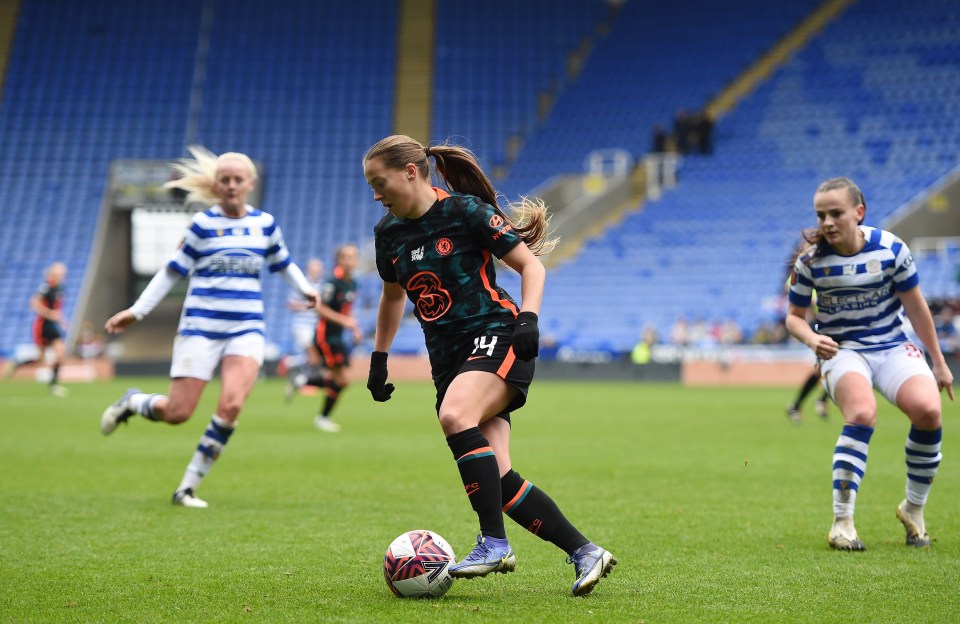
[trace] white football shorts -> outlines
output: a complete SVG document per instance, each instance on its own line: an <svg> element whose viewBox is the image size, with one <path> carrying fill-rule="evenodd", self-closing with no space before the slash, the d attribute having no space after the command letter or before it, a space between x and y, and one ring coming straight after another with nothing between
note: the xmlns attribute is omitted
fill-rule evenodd
<svg viewBox="0 0 960 624"><path fill-rule="evenodd" d="M311 346L314 344L315 334L315 326L294 326L292 330L293 340L298 352L304 352Z"/></svg>
<svg viewBox="0 0 960 624"><path fill-rule="evenodd" d="M820 361L823 385L832 398L839 380L847 373L854 372L866 378L891 404L896 405L896 396L903 383L912 376L923 375L934 379L933 374L925 359L923 351L910 341L887 349L871 351L858 351L850 349L842 349L832 359Z"/></svg>
<svg viewBox="0 0 960 624"><path fill-rule="evenodd" d="M200 336L177 336L174 342L170 378L187 377L210 381L217 366L224 357L230 355L244 356L255 360L260 367L263 363L265 350L265 340L263 335L253 332L225 339L211 339Z"/></svg>

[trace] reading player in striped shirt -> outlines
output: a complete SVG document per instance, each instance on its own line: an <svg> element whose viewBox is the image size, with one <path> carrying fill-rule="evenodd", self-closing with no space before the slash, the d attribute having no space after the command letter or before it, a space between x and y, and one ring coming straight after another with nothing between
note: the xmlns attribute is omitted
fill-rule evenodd
<svg viewBox="0 0 960 624"><path fill-rule="evenodd" d="M427 148L407 136L394 135L377 142L363 156L364 174L375 198L388 212L375 227L376 266L383 281L368 387L376 401L388 401L394 388L388 381L387 354L400 325L408 297L423 328L437 394L436 408L440 425L457 464L465 491L479 520L480 532L474 550L449 568L453 577L469 578L513 571L516 558L506 538L503 513L531 532L563 549L575 568L574 596L587 595L617 562L611 553L592 543L567 520L552 499L513 470L509 450L510 414L525 403L540 339L537 323L546 273L536 254L547 253L555 241L546 241L547 216L544 204L526 201L512 206L512 217L497 207L496 191L469 150L448 144ZM521 306L496 283L494 256L521 275ZM429 156L451 192L432 187Z"/></svg>
<svg viewBox="0 0 960 624"><path fill-rule="evenodd" d="M939 391L945 389L953 401L952 376L938 343L932 318L919 286L918 272L906 244L889 232L862 225L867 206L860 190L850 179L840 177L822 182L813 198L819 227L808 240L813 245L798 256L791 278L787 330L816 353L820 361L823 384L843 414L845 423L833 455L833 502L834 522L827 538L832 549L861 552L866 549L854 526L854 510L858 489L864 474L877 412L874 388L909 417L911 427L906 440L906 493L895 514L905 528L907 546L926 547L932 544L924 523L924 508L941 459L941 400ZM905 313L932 360L932 372L920 348L908 341L901 325L900 311ZM815 331L805 319L814 288L818 295Z"/></svg>
<svg viewBox="0 0 960 624"><path fill-rule="evenodd" d="M188 290L173 348L170 385L167 395L145 393L133 388L103 412L100 425L102 433L107 436L136 413L150 420L180 425L191 417L205 388L219 363L222 388L216 410L172 498L174 504L198 509L208 506L195 492L234 431L238 415L257 378L264 355L264 328L261 274L263 267L279 273L313 305L318 296L290 256L274 217L245 203L256 182L256 168L245 154L229 153L216 156L200 146L188 148L194 158L182 160L173 167L182 176L166 185L187 191L185 202L213 203L209 209L195 214L182 243L167 265L156 274L134 305L112 316L104 326L109 333L118 333L153 310L179 278L189 278Z"/></svg>

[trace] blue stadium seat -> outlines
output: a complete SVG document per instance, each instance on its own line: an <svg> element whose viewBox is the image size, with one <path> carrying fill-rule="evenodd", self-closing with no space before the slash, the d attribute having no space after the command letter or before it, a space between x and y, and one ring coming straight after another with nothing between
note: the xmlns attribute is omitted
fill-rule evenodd
<svg viewBox="0 0 960 624"><path fill-rule="evenodd" d="M558 338L585 347L629 348L646 321L665 335L678 313L714 319L733 315L749 329L773 314L764 301L781 293L787 258L803 227L814 225L809 199L816 184L827 176L850 175L868 196L868 221L875 224L956 165L960 152L960 39L953 4L942 0L878 0L853 5L717 124L715 154L685 159L678 187L587 245L550 276L542 318ZM677 109L698 110L822 1L771 3L760 0L695 0L657 5L629 0L611 14L608 3L577 0L447 0L439 4L431 139L463 138L487 165L512 165L499 189L513 199L560 173L581 170L584 156L595 148L621 147L639 158L646 152L654 123L669 124ZM35 0L22 2L0 103L0 200L14 225L0 236L0 350L29 336L27 301L49 261L68 262L67 313L72 312L85 269L109 163L118 158L174 159L184 154L203 0L170 0L160 5L119 0ZM359 158L371 143L392 132L397 9L395 0L342 3L291 0L265 8L261 0L217 0L195 140L217 151L244 151L262 162L269 173L262 206L277 215L297 261L319 254L330 264L333 247L348 240L365 245L380 214L359 172ZM269 341L288 346L285 283L266 280ZM926 295L956 295L958 287L949 259L918 259ZM372 327L379 287L373 274L357 312L364 327ZM592 43L579 76L567 75L569 55L588 38ZM415 351L423 347L416 324L405 322L397 346ZM537 116L541 95L549 91L557 98L545 119ZM523 141L516 163L508 162L511 137ZM507 270L502 279L512 293L520 291Z"/></svg>

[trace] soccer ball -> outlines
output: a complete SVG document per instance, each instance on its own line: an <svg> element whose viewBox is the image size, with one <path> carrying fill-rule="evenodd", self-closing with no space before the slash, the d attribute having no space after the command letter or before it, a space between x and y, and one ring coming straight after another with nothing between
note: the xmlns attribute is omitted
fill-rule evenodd
<svg viewBox="0 0 960 624"><path fill-rule="evenodd" d="M453 584L453 579L449 573L449 566L456 561L453 550L441 536L429 530L413 530L396 537L385 552L383 569L387 584L397 597L439 597L445 594Z"/></svg>

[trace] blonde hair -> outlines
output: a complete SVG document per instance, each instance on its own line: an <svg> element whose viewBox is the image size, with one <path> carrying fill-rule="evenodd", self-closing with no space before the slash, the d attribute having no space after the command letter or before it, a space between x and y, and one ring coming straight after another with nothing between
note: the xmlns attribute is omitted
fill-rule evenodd
<svg viewBox="0 0 960 624"><path fill-rule="evenodd" d="M363 160L380 159L387 168L402 169L409 163L416 165L421 178L429 181L430 173L429 157L433 156L437 173L442 177L447 188L455 192L473 195L497 209L532 252L538 256L548 254L556 245L559 238L548 238L550 215L544 202L538 198L531 199L522 196L517 203L504 200L510 211L509 216L500 207L499 200L500 195L482 169L476 156L467 148L446 143L427 147L406 135L392 135L381 140L368 149Z"/></svg>
<svg viewBox="0 0 960 624"><path fill-rule="evenodd" d="M215 192L218 171L223 162L227 160L238 160L248 169L251 179L255 184L257 177L257 171L251 159L245 154L234 152L227 152L217 156L203 146L197 145L192 145L187 148L193 158L184 158L170 165L178 177L165 183L162 188L169 189L179 189L187 192L184 204L194 203L217 204L221 199Z"/></svg>

